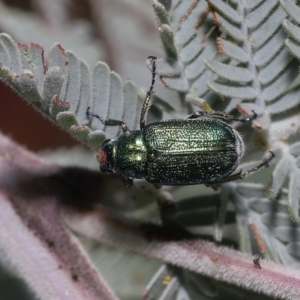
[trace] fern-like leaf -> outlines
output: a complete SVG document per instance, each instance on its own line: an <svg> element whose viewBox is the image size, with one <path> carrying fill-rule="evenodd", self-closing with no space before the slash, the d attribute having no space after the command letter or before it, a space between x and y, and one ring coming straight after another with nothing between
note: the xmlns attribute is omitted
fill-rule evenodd
<svg viewBox="0 0 300 300"><path fill-rule="evenodd" d="M119 128L106 128L96 119L91 121L87 119L86 111L89 106L98 114L105 118L121 119L126 118L129 127L133 129L137 128L138 121L138 105L143 96L139 95L133 82L129 81L123 83L119 75L111 71L105 63L101 62L97 63L92 72L85 62L80 59L72 52L66 51L58 44L54 44L50 50L48 66L43 57L44 50L41 46L34 44L27 45L17 44L8 34L0 34L0 62L1 68L0 73L1 79L14 89L24 98L53 121L59 124L77 138L92 148L98 147L105 138L104 132L98 130L94 131L89 129L86 125L90 124L92 128L103 130L111 136L116 136Z"/></svg>

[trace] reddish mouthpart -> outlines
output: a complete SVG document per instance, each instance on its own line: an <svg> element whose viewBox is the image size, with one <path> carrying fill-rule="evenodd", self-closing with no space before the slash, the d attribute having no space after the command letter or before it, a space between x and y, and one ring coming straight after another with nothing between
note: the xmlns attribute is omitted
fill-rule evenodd
<svg viewBox="0 0 300 300"><path fill-rule="evenodd" d="M97 155L96 156L97 159L100 164L103 164L107 162L107 156L105 152L104 153L103 149L100 148L98 151Z"/></svg>

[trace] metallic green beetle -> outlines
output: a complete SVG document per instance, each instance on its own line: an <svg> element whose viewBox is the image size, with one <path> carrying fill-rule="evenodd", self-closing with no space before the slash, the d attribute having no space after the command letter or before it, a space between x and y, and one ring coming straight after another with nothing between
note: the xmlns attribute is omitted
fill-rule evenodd
<svg viewBox="0 0 300 300"><path fill-rule="evenodd" d="M140 121L140 130L130 131L123 121L109 119L105 120L87 109L87 115L98 118L105 126L121 126L123 133L115 139L108 139L99 147L97 155L101 171L110 171L118 174L124 183L130 187L134 178L143 178L158 187L162 185L182 185L205 184L214 188L223 183L244 178L251 173L268 164L274 157L274 153L270 151L271 155L259 165L243 173L232 174L237 168L244 153L244 143L238 132L225 121L231 120L249 122L257 117L255 112L252 117L238 119L228 115L224 112L208 112L198 111L184 119L176 119L152 123L145 126L145 119L153 93L156 73L156 57L150 56L149 58L152 64L152 81L143 104Z"/></svg>

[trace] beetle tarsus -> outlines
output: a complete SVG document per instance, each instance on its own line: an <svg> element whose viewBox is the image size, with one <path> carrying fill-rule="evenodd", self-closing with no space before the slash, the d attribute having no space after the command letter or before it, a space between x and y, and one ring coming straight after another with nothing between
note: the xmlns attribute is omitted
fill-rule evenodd
<svg viewBox="0 0 300 300"><path fill-rule="evenodd" d="M96 114L92 113L90 107L88 107L86 111L86 115L92 117L94 117L100 120L100 121L103 125L105 121L104 122L103 118Z"/></svg>
<svg viewBox="0 0 300 300"><path fill-rule="evenodd" d="M235 121L244 122L250 122L258 117L257 116L257 115L254 110L252 110L253 114L253 115L248 117L244 119L235 118L235 117L229 115L230 119Z"/></svg>

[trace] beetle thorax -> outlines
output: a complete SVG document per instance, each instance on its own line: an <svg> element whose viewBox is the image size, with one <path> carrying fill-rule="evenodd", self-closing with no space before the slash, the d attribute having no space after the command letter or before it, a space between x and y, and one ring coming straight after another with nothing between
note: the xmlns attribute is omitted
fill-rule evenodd
<svg viewBox="0 0 300 300"><path fill-rule="evenodd" d="M115 140L114 164L114 171L126 177L139 178L144 178L147 159L147 150L145 146L144 139L142 131L131 131L125 133L121 135Z"/></svg>

